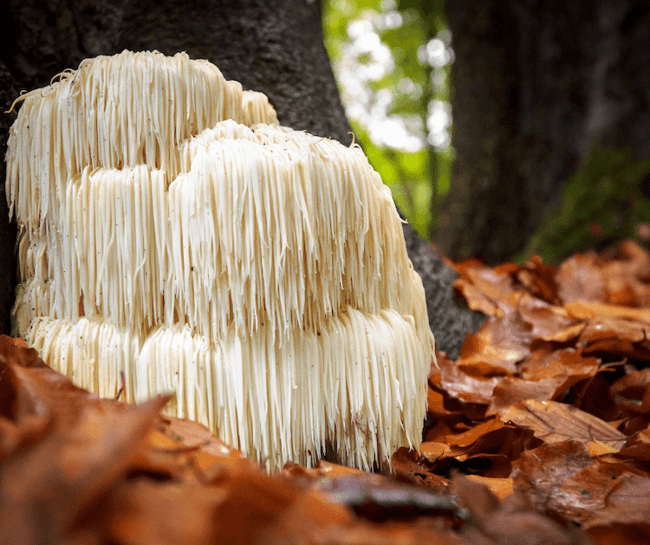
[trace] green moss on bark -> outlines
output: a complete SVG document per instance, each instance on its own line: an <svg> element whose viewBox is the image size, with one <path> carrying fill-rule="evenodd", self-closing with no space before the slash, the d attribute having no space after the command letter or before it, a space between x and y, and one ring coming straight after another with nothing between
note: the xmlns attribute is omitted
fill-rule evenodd
<svg viewBox="0 0 650 545"><path fill-rule="evenodd" d="M595 146L580 167L566 182L559 204L547 212L544 219L525 250L519 257L522 261L532 254L540 254L546 263L557 263L575 252L590 249L601 249L621 239L635 237L639 224L650 221L650 203L645 186L650 175L650 159L639 161L634 159L632 151L627 149L609 149Z"/></svg>

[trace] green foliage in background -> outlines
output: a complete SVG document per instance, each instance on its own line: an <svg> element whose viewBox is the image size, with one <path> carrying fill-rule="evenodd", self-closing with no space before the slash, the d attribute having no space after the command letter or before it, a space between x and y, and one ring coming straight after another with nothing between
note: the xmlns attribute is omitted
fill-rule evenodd
<svg viewBox="0 0 650 545"><path fill-rule="evenodd" d="M548 263L557 264L575 252L591 248L598 249L626 238L635 238L637 226L650 219L650 201L641 192L641 180L650 173L650 160L635 161L631 150L594 147L581 166L565 184L560 204L549 212L526 250L518 257L521 262L529 255L538 254Z"/></svg>
<svg viewBox="0 0 650 545"><path fill-rule="evenodd" d="M435 67L423 60L423 49L437 35L449 45L443 0L323 0L323 25L326 44L342 94L345 99L345 90L337 73L344 49L351 41L348 31L349 24L360 19L372 22L381 42L389 48L393 62L393 68L378 79L365 82L368 92L375 98L382 88L390 90L392 97L386 113L390 116L399 116L410 130L421 138L422 144L419 150L410 152L373 142L369 129L352 116L348 115L357 140L368 156L371 163L391 190L398 206L421 236L428 240L434 229L437 201L448 191L453 157L452 147L438 148L426 143L428 136L427 119L431 101L449 102L449 65ZM387 14L400 17L401 25L376 24ZM362 55L357 59L360 64L373 60Z"/></svg>

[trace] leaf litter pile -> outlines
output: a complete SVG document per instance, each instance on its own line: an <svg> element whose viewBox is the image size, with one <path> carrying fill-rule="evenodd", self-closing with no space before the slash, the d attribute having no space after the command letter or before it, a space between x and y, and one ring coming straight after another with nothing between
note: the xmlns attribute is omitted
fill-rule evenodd
<svg viewBox="0 0 650 545"><path fill-rule="evenodd" d="M94 396L43 364L36 352L19 339L0 337L0 542L26 545L39 543L90 544L299 543L362 544L415 543L466 544L516 543L599 544L650 543L650 254L629 240L607 254L577 254L555 269L534 256L524 265L504 264L492 269L474 261L450 264L460 274L454 288L470 307L488 316L479 330L467 336L457 362L438 352L439 369L433 368L429 377L428 410L420 450L398 449L392 456L393 474L372 474L322 461L310 470L290 463L271 476L195 422L161 416L165 397L135 406Z"/></svg>

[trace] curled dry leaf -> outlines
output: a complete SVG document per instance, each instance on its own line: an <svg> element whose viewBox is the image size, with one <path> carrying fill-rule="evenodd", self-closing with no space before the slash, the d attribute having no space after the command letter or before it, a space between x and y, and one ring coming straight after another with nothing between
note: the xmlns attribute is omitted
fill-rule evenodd
<svg viewBox="0 0 650 545"><path fill-rule="evenodd" d="M557 350L547 353L542 350L535 351L520 367L520 377L505 377L495 386L486 415L501 414L511 406L520 401L531 399L539 401L551 400L559 396L565 391L585 379L593 377L599 371L600 361L596 357L583 358L572 348Z"/></svg>
<svg viewBox="0 0 650 545"><path fill-rule="evenodd" d="M460 357L456 364L465 371L473 375L478 376L510 375L516 371L516 364L526 358L530 353L530 345L532 338L530 325L517 317L501 318L492 317L484 322L477 333L468 333L460 352Z"/></svg>
<svg viewBox="0 0 650 545"><path fill-rule="evenodd" d="M471 260L459 263L447 262L458 272L459 277L454 283L455 290L463 294L469 305L473 310L480 311L485 314L498 316L510 314L514 309L517 297L511 276L511 272L516 269L516 265L508 264L492 269L475 260Z"/></svg>
<svg viewBox="0 0 650 545"><path fill-rule="evenodd" d="M573 380L561 385L565 388L569 388L579 380L594 376L598 370L600 365L600 360L594 357L583 357L575 348L571 348L559 349L547 354L538 351L535 357L531 357L521 365L521 377L528 380L541 380L549 378L562 379L566 380L571 376Z"/></svg>
<svg viewBox="0 0 650 545"><path fill-rule="evenodd" d="M556 280L556 269L544 263L542 259L539 255L533 255L526 261L524 265L517 270L516 275L518 280L536 300L545 302L554 305L561 304L558 294L558 286Z"/></svg>
<svg viewBox="0 0 650 545"><path fill-rule="evenodd" d="M485 477L478 475L467 475L467 479L472 481L481 483L488 487L492 493L500 499L503 499L508 496L513 492L513 483L512 478L499 478Z"/></svg>
<svg viewBox="0 0 650 545"><path fill-rule="evenodd" d="M440 368L440 385L448 395L466 402L488 404L494 388L498 383L501 377L497 377L472 376L450 361L446 362L439 362Z"/></svg>

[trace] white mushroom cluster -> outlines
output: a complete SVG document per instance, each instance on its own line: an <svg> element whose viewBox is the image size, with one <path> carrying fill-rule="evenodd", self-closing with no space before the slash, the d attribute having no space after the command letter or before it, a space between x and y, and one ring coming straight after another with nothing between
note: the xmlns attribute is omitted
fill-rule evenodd
<svg viewBox="0 0 650 545"><path fill-rule="evenodd" d="M169 58L157 52L125 53L85 60L76 71L64 72L55 84L27 93L10 133L6 185L10 207L20 226L19 258L23 283L14 309L20 332L50 366L72 377L77 384L104 396L115 396L125 376L126 399L140 401L161 393L175 393L169 412L204 423L224 440L275 470L288 460L310 465L331 444L343 462L365 469L388 459L397 447L419 445L426 402L426 379L434 355L422 284L407 256L399 218L389 192L360 149L282 127L264 94L243 91L239 83L225 80L216 66L181 53Z"/></svg>

